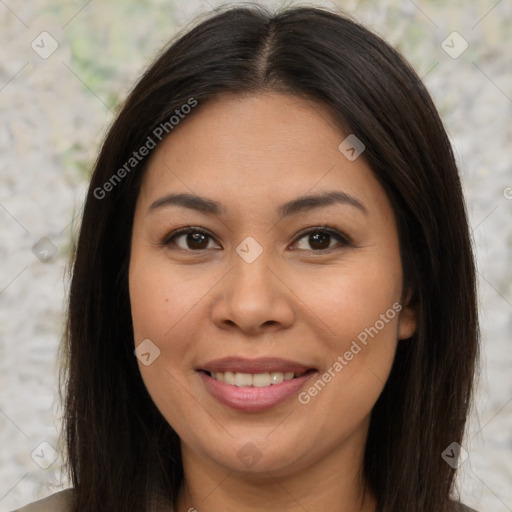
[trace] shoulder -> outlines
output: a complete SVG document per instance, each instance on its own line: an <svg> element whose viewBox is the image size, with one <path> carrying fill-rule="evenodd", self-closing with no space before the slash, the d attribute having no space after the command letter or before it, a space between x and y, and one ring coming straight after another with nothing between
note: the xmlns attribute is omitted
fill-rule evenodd
<svg viewBox="0 0 512 512"><path fill-rule="evenodd" d="M454 505L453 512L479 512L474 509L466 506L460 503L455 503Z"/></svg>
<svg viewBox="0 0 512 512"><path fill-rule="evenodd" d="M34 502L11 512L70 512L72 503L73 489L67 489L51 495L41 500Z"/></svg>

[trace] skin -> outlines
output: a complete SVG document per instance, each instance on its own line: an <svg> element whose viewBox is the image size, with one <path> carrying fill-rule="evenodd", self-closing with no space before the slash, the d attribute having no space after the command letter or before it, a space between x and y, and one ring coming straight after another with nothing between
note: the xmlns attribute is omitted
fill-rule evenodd
<svg viewBox="0 0 512 512"><path fill-rule="evenodd" d="M135 346L149 338L161 353L148 367L138 361L143 380L155 404L181 438L185 481L177 505L177 511L334 511L338 512L375 511L376 500L368 491L363 499L361 469L371 410L380 394L391 369L398 339L410 338L416 327L415 312L406 305L397 229L391 203L362 156L351 162L337 147L345 137L322 105L292 96L268 93L225 95L197 107L154 152L142 184L135 211L129 279ZM328 384L304 405L295 396L271 409L257 413L231 410L210 395L195 369L214 359L229 356L252 358L269 356L293 359L319 371L308 382L306 390L346 352L364 329L374 325L397 302L403 309L386 323ZM349 204L332 204L279 219L275 209L284 202L309 194L333 190L348 193L364 205L365 212ZM205 196L223 204L227 212L219 216L172 205L148 211L152 203L167 194L182 192ZM333 235L316 242L299 232L328 225L353 241L346 245ZM250 235L262 247L262 254L249 264L235 250ZM169 233L186 226L202 227L211 235L200 243L184 234L169 241ZM248 468L238 456L249 441L262 457Z"/></svg>

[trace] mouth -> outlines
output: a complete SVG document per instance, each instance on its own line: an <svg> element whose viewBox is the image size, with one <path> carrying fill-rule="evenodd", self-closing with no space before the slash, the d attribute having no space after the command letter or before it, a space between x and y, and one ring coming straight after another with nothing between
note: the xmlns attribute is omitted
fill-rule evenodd
<svg viewBox="0 0 512 512"><path fill-rule="evenodd" d="M316 368L292 361L273 358L248 359L240 358L224 358L207 363L195 369L211 396L222 404L238 411L259 412L276 406L286 401L299 392L312 375L318 373Z"/></svg>

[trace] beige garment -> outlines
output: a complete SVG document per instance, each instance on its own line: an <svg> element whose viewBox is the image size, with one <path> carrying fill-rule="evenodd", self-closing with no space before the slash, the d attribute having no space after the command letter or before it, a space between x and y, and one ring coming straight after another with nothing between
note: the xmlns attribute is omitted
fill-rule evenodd
<svg viewBox="0 0 512 512"><path fill-rule="evenodd" d="M70 506L73 489L68 489L56 493L42 500L35 502L24 507L11 512L68 512L71 510ZM471 509L459 503L454 504L455 508L454 512L478 512L473 509Z"/></svg>
<svg viewBox="0 0 512 512"><path fill-rule="evenodd" d="M72 503L73 489L70 488L63 491L58 492L43 499L36 502L34 502L11 512L70 512ZM160 503L159 505L156 505L152 512L169 512L169 508Z"/></svg>
<svg viewBox="0 0 512 512"><path fill-rule="evenodd" d="M12 512L69 512L71 509L72 489L67 489L51 495L43 499L16 510Z"/></svg>

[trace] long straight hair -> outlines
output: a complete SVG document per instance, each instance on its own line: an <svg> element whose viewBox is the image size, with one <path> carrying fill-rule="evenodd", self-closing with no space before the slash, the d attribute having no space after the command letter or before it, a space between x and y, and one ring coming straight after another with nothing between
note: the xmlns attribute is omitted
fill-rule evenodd
<svg viewBox="0 0 512 512"><path fill-rule="evenodd" d="M472 396L479 335L476 300L474 259L460 180L449 140L428 92L409 64L388 44L349 17L322 8L296 7L275 13L258 6L221 9L172 41L138 81L108 132L95 165L85 203L81 227L74 254L64 349L65 361L61 375L65 397L64 432L69 473L75 490L74 512L123 511L150 511L158 498L170 504L175 501L183 479L179 437L157 409L146 390L136 363L128 286L131 234L135 205L148 158L126 164L150 137L155 141L155 129L164 125L172 138L171 117L193 98L200 106L220 94L274 91L316 101L327 107L344 134L354 134L367 146L363 157L387 193L396 214L405 285L418 312L418 328L412 339L400 340L391 374L372 412L364 460L365 483L377 496L379 512L447 512L451 506L455 470L440 456L453 441L461 444Z"/></svg>

